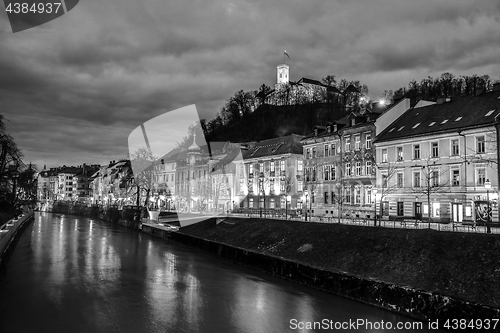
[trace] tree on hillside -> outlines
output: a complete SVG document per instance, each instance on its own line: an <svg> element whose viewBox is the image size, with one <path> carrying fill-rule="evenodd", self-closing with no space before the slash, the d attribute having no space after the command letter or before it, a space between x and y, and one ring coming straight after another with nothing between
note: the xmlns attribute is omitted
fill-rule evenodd
<svg viewBox="0 0 500 333"><path fill-rule="evenodd" d="M476 75L468 76L461 76L457 77L451 73L446 72L441 74L438 78L429 77L422 79L419 83L415 80L410 81L407 87L401 87L394 92L394 98L397 99L405 97L410 91L413 98L418 98L426 100L435 100L442 97L463 96L474 95L481 92L491 91L492 87L492 81L488 75L484 75L480 76Z"/></svg>
<svg viewBox="0 0 500 333"><path fill-rule="evenodd" d="M267 86L266 84L262 84L259 88L258 93L257 91L256 98L258 103L257 107L258 106L265 104L266 97L270 92L272 90L271 87Z"/></svg>

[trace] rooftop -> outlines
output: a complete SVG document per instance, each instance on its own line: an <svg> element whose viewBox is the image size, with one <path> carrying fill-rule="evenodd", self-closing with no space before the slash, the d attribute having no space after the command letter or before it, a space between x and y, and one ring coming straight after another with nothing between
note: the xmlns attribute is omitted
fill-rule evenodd
<svg viewBox="0 0 500 333"><path fill-rule="evenodd" d="M465 129L489 126L493 125L495 121L495 117L500 114L500 91L494 91L475 96L471 96L455 97L441 104L436 104L415 108L411 108L379 134L375 142L381 142L394 140L403 138L428 135L432 133L439 133L454 132Z"/></svg>

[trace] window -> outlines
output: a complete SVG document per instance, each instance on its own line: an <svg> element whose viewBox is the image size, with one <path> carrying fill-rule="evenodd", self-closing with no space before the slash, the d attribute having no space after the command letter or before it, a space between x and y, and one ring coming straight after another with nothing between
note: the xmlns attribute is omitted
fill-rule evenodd
<svg viewBox="0 0 500 333"><path fill-rule="evenodd" d="M372 173L372 161L366 161L365 168L365 175L371 175Z"/></svg>
<svg viewBox="0 0 500 333"><path fill-rule="evenodd" d="M276 162L272 161L270 163L270 176L275 176L275 163Z"/></svg>
<svg viewBox="0 0 500 333"><path fill-rule="evenodd" d="M356 162L355 167L355 172L356 176L360 176L361 174L361 162Z"/></svg>
<svg viewBox="0 0 500 333"><path fill-rule="evenodd" d="M458 169L452 169L452 186L459 186L460 184L460 170Z"/></svg>
<svg viewBox="0 0 500 333"><path fill-rule="evenodd" d="M359 150L360 148L360 135L356 135L354 138L355 144L355 150Z"/></svg>
<svg viewBox="0 0 500 333"><path fill-rule="evenodd" d="M302 192L303 190L303 183L302 181L298 181L297 184L297 190L298 192Z"/></svg>
<svg viewBox="0 0 500 333"><path fill-rule="evenodd" d="M311 193L311 203L315 203L315 193L313 190Z"/></svg>
<svg viewBox="0 0 500 333"><path fill-rule="evenodd" d="M301 210L303 207L303 203L301 201L297 201L297 209Z"/></svg>
<svg viewBox="0 0 500 333"><path fill-rule="evenodd" d="M413 158L416 159L420 159L420 146L421 145L417 144L413 146L414 149L413 154Z"/></svg>
<svg viewBox="0 0 500 333"><path fill-rule="evenodd" d="M263 179L259 179L259 192L262 192L260 193L264 192L264 181Z"/></svg>
<svg viewBox="0 0 500 333"><path fill-rule="evenodd" d="M333 156L337 154L336 148L336 144L331 144L331 155Z"/></svg>
<svg viewBox="0 0 500 333"><path fill-rule="evenodd" d="M386 149L382 149L382 162L388 162L388 150Z"/></svg>
<svg viewBox="0 0 500 333"><path fill-rule="evenodd" d="M252 177L253 175L253 168L254 168L253 164L250 164L249 167L249 177Z"/></svg>
<svg viewBox="0 0 500 333"><path fill-rule="evenodd" d="M327 204L328 204L328 192L324 192L324 203Z"/></svg>
<svg viewBox="0 0 500 333"><path fill-rule="evenodd" d="M404 203L402 202L397 202L397 216L403 216L404 214Z"/></svg>
<svg viewBox="0 0 500 333"><path fill-rule="evenodd" d="M240 179L239 182L239 193L240 195L244 194L244 183L245 183L244 179Z"/></svg>
<svg viewBox="0 0 500 333"><path fill-rule="evenodd" d="M324 180L329 180L329 168L330 168L329 166L325 166L324 169Z"/></svg>
<svg viewBox="0 0 500 333"><path fill-rule="evenodd" d="M356 187L355 190L355 204L361 204L361 189L360 187Z"/></svg>
<svg viewBox="0 0 500 333"><path fill-rule="evenodd" d="M485 137L483 136L479 136L477 137L476 138L476 151L478 154L485 153Z"/></svg>
<svg viewBox="0 0 500 333"><path fill-rule="evenodd" d="M324 147L324 157L330 156L329 155L329 148L328 144L325 144Z"/></svg>
<svg viewBox="0 0 500 333"><path fill-rule="evenodd" d="M312 169L312 181L315 182L316 180L316 169L314 166Z"/></svg>
<svg viewBox="0 0 500 333"><path fill-rule="evenodd" d="M431 186L433 187L437 187L439 184L439 172L435 170L431 172Z"/></svg>
<svg viewBox="0 0 500 333"><path fill-rule="evenodd" d="M264 208L264 199L262 196L260 199L260 203L259 207L262 208Z"/></svg>
<svg viewBox="0 0 500 333"><path fill-rule="evenodd" d="M403 148L404 147L400 146L396 148L397 152L397 161L403 161Z"/></svg>
<svg viewBox="0 0 500 333"><path fill-rule="evenodd" d="M439 156L438 142L432 142L431 145L431 156L434 158L440 157Z"/></svg>
<svg viewBox="0 0 500 333"><path fill-rule="evenodd" d="M476 169L476 184L479 185L484 186L486 178L486 169L482 167Z"/></svg>
<svg viewBox="0 0 500 333"><path fill-rule="evenodd" d="M284 193L286 192L285 185L285 181L280 181L280 193Z"/></svg>
<svg viewBox="0 0 500 333"><path fill-rule="evenodd" d="M311 153L310 148L307 148L306 151L306 159L310 159L311 157Z"/></svg>
<svg viewBox="0 0 500 333"><path fill-rule="evenodd" d="M366 204L370 204L374 203L372 201L372 190L373 189L369 188L365 190L365 202Z"/></svg>
<svg viewBox="0 0 500 333"><path fill-rule="evenodd" d="M455 140L451 140L451 155L454 156L458 156L459 154L459 140L457 139L453 139Z"/></svg>
<svg viewBox="0 0 500 333"><path fill-rule="evenodd" d="M269 179L270 190L270 194L274 194L275 190L275 180L276 179L273 178Z"/></svg>
<svg viewBox="0 0 500 333"><path fill-rule="evenodd" d="M345 190L345 202L348 204L352 203L351 202L351 189L350 187L346 187Z"/></svg>
<svg viewBox="0 0 500 333"><path fill-rule="evenodd" d="M270 208L273 209L275 208L275 200L274 198L270 198Z"/></svg>
<svg viewBox="0 0 500 333"><path fill-rule="evenodd" d="M350 151L350 137L346 137L345 140L345 151L348 152Z"/></svg>
<svg viewBox="0 0 500 333"><path fill-rule="evenodd" d="M285 160L281 160L280 163L280 170L281 176L284 176L285 174Z"/></svg>
<svg viewBox="0 0 500 333"><path fill-rule="evenodd" d="M298 160L297 163L297 173L298 175L302 175L303 173L303 162L302 160Z"/></svg>
<svg viewBox="0 0 500 333"><path fill-rule="evenodd" d="M403 182L404 178L403 180L403 174L402 172L398 172L397 175L397 187L399 188L403 188L404 183Z"/></svg>
<svg viewBox="0 0 500 333"><path fill-rule="evenodd" d="M371 142L372 144L371 137L371 133L366 133L365 138L366 143L365 146L366 149L370 149L371 147Z"/></svg>
<svg viewBox="0 0 500 333"><path fill-rule="evenodd" d="M331 194L331 203L334 204L335 202L335 192L332 191Z"/></svg>
<svg viewBox="0 0 500 333"><path fill-rule="evenodd" d="M346 163L345 168L345 172L346 176L351 176L351 167L350 163Z"/></svg>
<svg viewBox="0 0 500 333"><path fill-rule="evenodd" d="M313 147L312 150L312 158L316 158L316 147Z"/></svg>
<svg viewBox="0 0 500 333"><path fill-rule="evenodd" d="M432 205L432 217L439 217L440 215L440 203L438 202L433 202Z"/></svg>
<svg viewBox="0 0 500 333"><path fill-rule="evenodd" d="M330 167L330 179L332 180L336 180L336 166L331 165L333 166Z"/></svg>
<svg viewBox="0 0 500 333"><path fill-rule="evenodd" d="M265 163L261 162L259 164L259 171L262 175L264 172L264 164Z"/></svg>
<svg viewBox="0 0 500 333"><path fill-rule="evenodd" d="M282 198L281 196L280 203L281 207L284 208L282 207L286 207L286 203L285 199L287 199L283 196Z"/></svg>
<svg viewBox="0 0 500 333"><path fill-rule="evenodd" d="M421 186L420 181L420 173L419 171L415 171L413 175L414 175L413 184L414 187L419 187Z"/></svg>

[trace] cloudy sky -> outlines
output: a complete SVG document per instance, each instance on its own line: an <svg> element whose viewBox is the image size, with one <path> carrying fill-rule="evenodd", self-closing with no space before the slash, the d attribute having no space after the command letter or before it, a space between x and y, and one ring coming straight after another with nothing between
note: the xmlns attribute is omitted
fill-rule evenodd
<svg viewBox="0 0 500 333"><path fill-rule="evenodd" d="M318 79L330 74L350 80L358 80L367 85L372 99L380 97L383 91L404 86L412 79L420 80L429 76L436 77L446 71L456 75L487 74L494 79L500 79L500 1L496 0L322 0L252 0L146 0L142 1L120 0L80 0L80 4L63 16L41 26L13 34L5 12L0 10L0 114L5 115L7 128L23 151L27 162L32 161L40 166L73 165L84 163L104 163L127 156L127 140L130 133L143 123L166 112L194 104L201 116L210 119L237 90L254 90L264 83L273 87L276 79L276 66L283 61L283 49L288 51L291 80L297 80L303 77Z"/></svg>

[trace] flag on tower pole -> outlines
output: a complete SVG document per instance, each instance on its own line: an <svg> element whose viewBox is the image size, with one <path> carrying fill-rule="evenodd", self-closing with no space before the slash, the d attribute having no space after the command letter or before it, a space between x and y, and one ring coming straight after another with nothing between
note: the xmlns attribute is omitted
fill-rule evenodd
<svg viewBox="0 0 500 333"><path fill-rule="evenodd" d="M290 59L290 57L286 50L284 50L284 54Z"/></svg>

